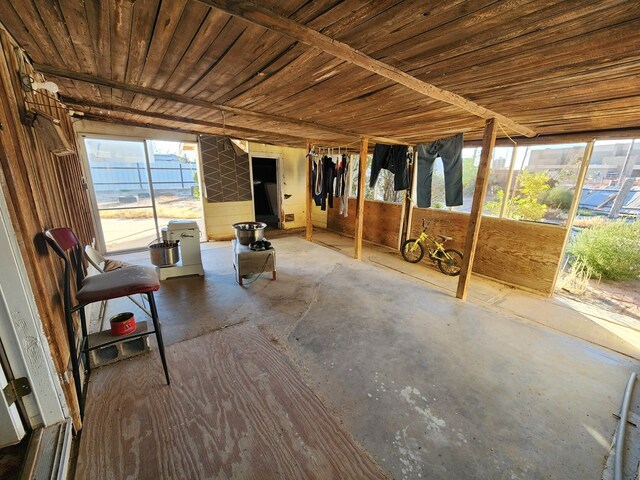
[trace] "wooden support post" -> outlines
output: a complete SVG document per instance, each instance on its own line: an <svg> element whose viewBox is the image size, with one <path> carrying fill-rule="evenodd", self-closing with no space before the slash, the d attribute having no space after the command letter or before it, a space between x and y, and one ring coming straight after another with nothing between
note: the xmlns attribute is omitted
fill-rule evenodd
<svg viewBox="0 0 640 480"><path fill-rule="evenodd" d="M312 217L312 166L311 147L310 143L307 143L306 173L306 193L305 197L306 205L306 241L312 241L313 232Z"/></svg>
<svg viewBox="0 0 640 480"><path fill-rule="evenodd" d="M571 205L568 213L566 227L565 237L562 249L562 255L564 255L565 250L571 236L572 226L578 209L583 187L585 182L593 151L595 140L592 140L587 143L578 175ZM553 291L557 282L559 274L563 267L563 258L561 257L558 262L553 284L551 291Z"/></svg>
<svg viewBox="0 0 640 480"><path fill-rule="evenodd" d="M480 226L486 191L488 185L490 165L496 138L497 124L496 119L488 119L485 124L484 134L482 146L481 158L477 174L472 205L465 242L463 266L460 274L456 297L466 301L469 281L470 280L474 258Z"/></svg>
<svg viewBox="0 0 640 480"><path fill-rule="evenodd" d="M405 195L403 205L400 233L397 247L399 251L402 247L402 245L406 239L411 228L411 221L413 205L412 197L414 190L414 183L415 173L417 169L417 162L418 154L417 145L413 147L413 161L409 173L409 188L405 191Z"/></svg>
<svg viewBox="0 0 640 480"><path fill-rule="evenodd" d="M361 141L358 176L358 184L356 208L355 237L355 248L354 259L361 259L362 253L363 224L364 216L365 183L366 175L366 168L368 149L368 138L362 137Z"/></svg>
<svg viewBox="0 0 640 480"><path fill-rule="evenodd" d="M508 176L506 182L504 190L503 200L500 211L499 218L503 218L509 201L509 197L511 193L511 189L513 180L515 165L517 154L517 144L514 144L511 159Z"/></svg>

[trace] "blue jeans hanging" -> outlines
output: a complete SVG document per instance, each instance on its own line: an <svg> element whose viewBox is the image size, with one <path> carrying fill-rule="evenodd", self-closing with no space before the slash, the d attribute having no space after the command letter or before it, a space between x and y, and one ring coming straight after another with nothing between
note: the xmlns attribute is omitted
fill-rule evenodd
<svg viewBox="0 0 640 480"><path fill-rule="evenodd" d="M462 152L464 140L462 133L454 136L438 140L434 142L418 145L417 186L417 206L421 208L427 208L431 206L433 165L435 160L438 156L442 159L444 168L445 190L445 200L447 206L459 206L463 204L463 190L462 173L463 167Z"/></svg>

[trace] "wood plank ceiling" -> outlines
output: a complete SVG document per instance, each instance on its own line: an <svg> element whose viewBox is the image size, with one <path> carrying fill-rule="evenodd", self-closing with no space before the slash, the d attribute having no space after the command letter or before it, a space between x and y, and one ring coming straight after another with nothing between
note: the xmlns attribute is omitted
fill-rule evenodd
<svg viewBox="0 0 640 480"><path fill-rule="evenodd" d="M416 144L464 131L468 139L481 139L484 120L455 106L436 101L384 77L268 29L192 0L0 0L1 22L49 77L59 84L64 101L88 117L129 124L229 135L269 143L303 146L308 141L337 145L355 142L361 134L382 141ZM626 0L403 0L264 0L257 3L278 15L291 19L426 82L459 95L542 134L550 134L640 127L640 4Z"/></svg>

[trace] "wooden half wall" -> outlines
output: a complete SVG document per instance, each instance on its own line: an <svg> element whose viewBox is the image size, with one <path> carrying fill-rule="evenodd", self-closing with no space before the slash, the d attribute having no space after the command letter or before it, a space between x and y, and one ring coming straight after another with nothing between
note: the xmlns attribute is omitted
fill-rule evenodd
<svg viewBox="0 0 640 480"><path fill-rule="evenodd" d="M496 218L484 215L481 224L477 249L473 268L473 272L506 284L547 296L553 295L554 281L558 263L562 261L566 229L561 226ZM397 249L402 211L402 205L373 201L365 201L363 240ZM452 237L451 247L463 251L469 217L466 213L451 212L446 210L413 208L410 238L418 237L422 229L422 220L432 221L429 231L434 235L443 234ZM349 216L345 218L339 215L339 200L334 200L334 209L328 209L328 229L353 237L355 220L355 199L349 199ZM422 263L431 266L432 262L426 258Z"/></svg>
<svg viewBox="0 0 640 480"><path fill-rule="evenodd" d="M77 402L71 374L68 370L70 358L62 304L62 268L60 260L48 247L41 233L48 228L66 226L73 228L82 243L90 243L95 235L89 202L86 192L76 143L69 115L49 93L26 94L20 87L19 72L36 75L26 62L22 63L21 52L5 31L0 28L0 156L0 186L7 202L14 229L56 369L77 429L81 426ZM49 137L21 121L27 110L37 110L60 121L58 126L71 149L69 154L57 156L50 152L54 147Z"/></svg>
<svg viewBox="0 0 640 480"><path fill-rule="evenodd" d="M370 242L395 248L398 248L400 229L400 221L402 213L402 205L376 201L365 200L364 217L363 239ZM355 225L356 199L350 197L349 201L348 216L344 217L339 214L340 199L334 199L334 208L327 208L327 228L345 235L353 237L355 233Z"/></svg>
<svg viewBox="0 0 640 480"><path fill-rule="evenodd" d="M475 259L473 267L473 272L507 284L548 296L552 295L557 267L563 256L563 247L566 229L560 226L483 216L480 229ZM416 237L422 231L422 220L432 221L429 231L433 235L442 234L452 237L451 247L463 251L469 217L467 213L462 213L431 209L414 208L412 216L411 237ZM429 260L423 261L432 264Z"/></svg>

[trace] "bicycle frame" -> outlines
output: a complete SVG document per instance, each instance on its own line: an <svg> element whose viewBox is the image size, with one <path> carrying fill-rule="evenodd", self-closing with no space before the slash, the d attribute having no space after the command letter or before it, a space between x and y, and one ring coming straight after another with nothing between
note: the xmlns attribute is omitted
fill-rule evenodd
<svg viewBox="0 0 640 480"><path fill-rule="evenodd" d="M434 260L438 258L443 259L451 259L451 256L446 252L444 247L444 243L439 242L432 236L427 233L427 231L429 224L423 226L423 230L409 251L414 252L417 247L418 243L423 244L426 248L430 258ZM427 241L436 246L433 249L427 242ZM437 258L436 253L440 253L442 256Z"/></svg>

